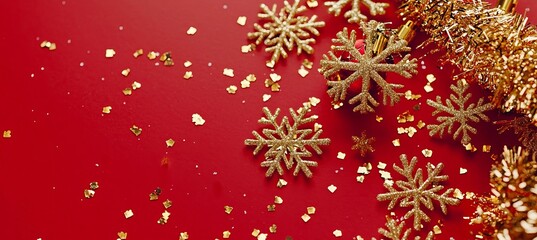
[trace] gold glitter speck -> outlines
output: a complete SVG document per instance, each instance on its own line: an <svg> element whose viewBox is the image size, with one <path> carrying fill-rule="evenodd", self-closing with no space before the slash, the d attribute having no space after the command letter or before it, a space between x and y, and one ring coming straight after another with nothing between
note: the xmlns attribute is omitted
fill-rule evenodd
<svg viewBox="0 0 537 240"><path fill-rule="evenodd" d="M41 48L46 48L50 50L51 51L55 50L56 48L56 44L52 42L47 41L43 41L40 45Z"/></svg>
<svg viewBox="0 0 537 240"><path fill-rule="evenodd" d="M234 77L234 70L229 68L224 68L223 73L224 76L230 77Z"/></svg>
<svg viewBox="0 0 537 240"><path fill-rule="evenodd" d="M226 88L226 91L230 94L235 94L238 89L237 86L234 85L230 85L230 86Z"/></svg>
<svg viewBox="0 0 537 240"><path fill-rule="evenodd" d="M258 229L253 229L252 233L250 234L254 237L258 237L260 233L260 230Z"/></svg>
<svg viewBox="0 0 537 240"><path fill-rule="evenodd" d="M89 198L87 199L94 197L95 193L95 191L94 190L86 189L85 188L84 193L85 198Z"/></svg>
<svg viewBox="0 0 537 240"><path fill-rule="evenodd" d="M276 233L277 231L277 225L276 224L272 224L269 228L269 232L272 233Z"/></svg>
<svg viewBox="0 0 537 240"><path fill-rule="evenodd" d="M224 233L222 234L224 239L226 239L230 238L231 232L226 230L227 231L222 232Z"/></svg>
<svg viewBox="0 0 537 240"><path fill-rule="evenodd" d="M277 183L277 187L281 188L287 185L287 181L283 179L279 179Z"/></svg>
<svg viewBox="0 0 537 240"><path fill-rule="evenodd" d="M239 16L237 19L237 24L241 25L239 26L244 26L246 24L247 18L246 16Z"/></svg>
<svg viewBox="0 0 537 240"><path fill-rule="evenodd" d="M337 229L333 231L333 235L336 237L342 237L342 231L341 230L337 230Z"/></svg>
<svg viewBox="0 0 537 240"><path fill-rule="evenodd" d="M125 218L127 219L131 218L134 214L132 210L130 209L124 212L124 214Z"/></svg>
<svg viewBox="0 0 537 240"><path fill-rule="evenodd" d="M328 190L332 193L334 193L337 189L338 188L334 185L330 185L329 187L328 185Z"/></svg>
<svg viewBox="0 0 537 240"><path fill-rule="evenodd" d="M130 68L128 68L123 70L122 69L121 74L126 77L130 74L131 69L130 71Z"/></svg>
<svg viewBox="0 0 537 240"><path fill-rule="evenodd" d="M180 235L179 240L188 240L189 236L187 232L181 232Z"/></svg>
<svg viewBox="0 0 537 240"><path fill-rule="evenodd" d="M244 79L239 83L241 84L241 88L249 88L250 86L250 84L251 82L245 79Z"/></svg>
<svg viewBox="0 0 537 240"><path fill-rule="evenodd" d="M342 152L338 152L337 154L337 158L341 160L345 159L346 155L346 154Z"/></svg>
<svg viewBox="0 0 537 240"><path fill-rule="evenodd" d="M130 88L126 88L123 90L122 91L125 96L130 96L132 93L132 89Z"/></svg>
<svg viewBox="0 0 537 240"><path fill-rule="evenodd" d="M231 206L226 205L225 207L224 205L224 209L225 213L230 214L231 214L231 213L233 209L233 207Z"/></svg>
<svg viewBox="0 0 537 240"><path fill-rule="evenodd" d="M424 156L428 158L430 158L432 156L433 152L432 150L428 149L424 149L421 151Z"/></svg>
<svg viewBox="0 0 537 240"><path fill-rule="evenodd" d="M187 34L190 35L194 35L197 31L198 30L194 27L189 27L188 31L187 29Z"/></svg>
<svg viewBox="0 0 537 240"><path fill-rule="evenodd" d="M114 56L116 53L114 49L106 49L105 53L105 57L107 58L111 58L114 57Z"/></svg>
<svg viewBox="0 0 537 240"><path fill-rule="evenodd" d="M164 201L163 204L163 205L165 208L166 209L170 208L172 205L172 201L168 199Z"/></svg>
<svg viewBox="0 0 537 240"><path fill-rule="evenodd" d="M193 77L193 72L191 71L186 71L184 75L183 74L183 78L187 80Z"/></svg>
<svg viewBox="0 0 537 240"><path fill-rule="evenodd" d="M315 214L316 210L316 208L312 206L308 207L307 208L307 213L310 215Z"/></svg>
<svg viewBox="0 0 537 240"><path fill-rule="evenodd" d="M198 113L194 113L193 115L192 113L192 122L197 126L199 126L204 125L205 121Z"/></svg>
<svg viewBox="0 0 537 240"><path fill-rule="evenodd" d="M104 108L103 106L102 113L106 114L110 114L110 113L112 109L112 107L110 106L105 106Z"/></svg>
<svg viewBox="0 0 537 240"><path fill-rule="evenodd" d="M141 83L135 81L135 82L132 83L132 90L135 90L141 88Z"/></svg>
<svg viewBox="0 0 537 240"><path fill-rule="evenodd" d="M308 72L310 71L306 70L302 65L298 71L298 74L302 77L304 78L305 77L310 73Z"/></svg>
<svg viewBox="0 0 537 240"><path fill-rule="evenodd" d="M156 58L158 55L158 53L153 51L151 51L147 54L147 58L150 60L152 60L156 59Z"/></svg>
<svg viewBox="0 0 537 240"><path fill-rule="evenodd" d="M123 240L127 239L127 232L126 232L121 231L117 233L118 237L118 239Z"/></svg>
<svg viewBox="0 0 537 240"><path fill-rule="evenodd" d="M276 205L274 204L271 204L267 205L267 211L272 212L274 212L276 208Z"/></svg>
<svg viewBox="0 0 537 240"><path fill-rule="evenodd" d="M141 55L143 55L143 49L140 49L136 50L133 54L134 58L137 58Z"/></svg>
<svg viewBox="0 0 537 240"><path fill-rule="evenodd" d="M142 132L142 128L139 127L135 125L134 125L130 128L131 132L136 136L139 136Z"/></svg>
<svg viewBox="0 0 537 240"><path fill-rule="evenodd" d="M263 94L262 98L263 102L267 102L271 97L271 95L269 94Z"/></svg>
<svg viewBox="0 0 537 240"><path fill-rule="evenodd" d="M166 140L166 146L169 148L174 146L175 142L174 140L170 138L171 139Z"/></svg>
<svg viewBox="0 0 537 240"><path fill-rule="evenodd" d="M282 204L283 203L283 199L279 196L275 196L274 203L277 204Z"/></svg>
<svg viewBox="0 0 537 240"><path fill-rule="evenodd" d="M303 214L301 217L304 222L308 222L311 218L308 214Z"/></svg>
<svg viewBox="0 0 537 240"><path fill-rule="evenodd" d="M5 130L3 133L3 138L7 138L6 139L13 137L11 136L12 132L11 130Z"/></svg>
<svg viewBox="0 0 537 240"><path fill-rule="evenodd" d="M192 66L192 62L191 62L187 60L187 61L184 62L184 67L188 68L188 67Z"/></svg>

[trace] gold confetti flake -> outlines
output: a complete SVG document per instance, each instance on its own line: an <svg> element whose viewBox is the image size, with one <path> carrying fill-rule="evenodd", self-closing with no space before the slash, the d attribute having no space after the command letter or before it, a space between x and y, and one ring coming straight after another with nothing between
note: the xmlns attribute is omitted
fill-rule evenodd
<svg viewBox="0 0 537 240"><path fill-rule="evenodd" d="M247 18L246 16L239 16L237 19L237 24L241 25L239 26L244 26L246 24Z"/></svg>
<svg viewBox="0 0 537 240"><path fill-rule="evenodd" d="M307 59L304 59L302 63L302 66L306 68L307 69L312 69L313 67L313 62Z"/></svg>
<svg viewBox="0 0 537 240"><path fill-rule="evenodd" d="M281 75L275 73L271 73L269 76L270 78L274 83L280 81L282 79Z"/></svg>
<svg viewBox="0 0 537 240"><path fill-rule="evenodd" d="M197 31L198 30L194 27L189 27L188 31L187 29L187 34L190 35L194 35Z"/></svg>
<svg viewBox="0 0 537 240"><path fill-rule="evenodd" d="M270 86L272 92L279 92L280 90L280 85L277 83L275 83Z"/></svg>
<svg viewBox="0 0 537 240"><path fill-rule="evenodd" d="M417 100L421 98L421 95L417 94L416 95L412 94L412 91L411 90L407 90L404 94L406 99L409 100Z"/></svg>
<svg viewBox="0 0 537 240"><path fill-rule="evenodd" d="M171 52L166 52L160 56L159 60L162 62L164 62L164 66L173 66L174 64L174 62L171 55Z"/></svg>
<svg viewBox="0 0 537 240"><path fill-rule="evenodd" d="M142 128L139 127L135 125L134 125L130 128L131 132L136 136L139 136L142 132Z"/></svg>
<svg viewBox="0 0 537 240"><path fill-rule="evenodd" d="M421 129L427 125L421 120L417 123L417 127L420 129Z"/></svg>
<svg viewBox="0 0 537 240"><path fill-rule="evenodd" d="M276 224L272 224L269 228L269 232L272 233L276 233L277 231L277 225Z"/></svg>
<svg viewBox="0 0 537 240"><path fill-rule="evenodd" d="M437 225L436 224L433 228L433 230L434 234L438 235L439 234L443 233L442 232L439 226Z"/></svg>
<svg viewBox="0 0 537 240"><path fill-rule="evenodd" d="M130 71L130 68L128 68L123 70L122 69L121 74L126 77L130 74L131 69Z"/></svg>
<svg viewBox="0 0 537 240"><path fill-rule="evenodd" d="M234 85L230 85L230 86L226 88L226 91L230 94L235 94L238 89L237 86Z"/></svg>
<svg viewBox="0 0 537 240"><path fill-rule="evenodd" d="M7 130L3 131L3 138L4 138L8 139L12 137L12 131L10 130Z"/></svg>
<svg viewBox="0 0 537 240"><path fill-rule="evenodd" d="M138 58L139 56L143 55L143 49L140 49L136 50L133 54L134 58Z"/></svg>
<svg viewBox="0 0 537 240"><path fill-rule="evenodd" d="M187 232L181 232L180 235L179 240L188 240L189 236Z"/></svg>
<svg viewBox="0 0 537 240"><path fill-rule="evenodd" d="M111 58L114 57L114 56L116 53L114 49L106 49L105 53L105 57L107 58Z"/></svg>
<svg viewBox="0 0 537 240"><path fill-rule="evenodd" d="M172 214L170 213L169 212L165 210L162 214L158 221L156 222L159 224L163 225L167 223L170 215Z"/></svg>
<svg viewBox="0 0 537 240"><path fill-rule="evenodd" d="M264 233L262 233L257 236L257 240L266 240L268 238L268 234Z"/></svg>
<svg viewBox="0 0 537 240"><path fill-rule="evenodd" d="M330 185L329 187L328 185L328 190L332 193L334 193L337 189L338 188L334 185Z"/></svg>
<svg viewBox="0 0 537 240"><path fill-rule="evenodd" d="M135 81L135 82L132 83L132 90L135 90L141 88L142 84L141 86L141 83Z"/></svg>
<svg viewBox="0 0 537 240"><path fill-rule="evenodd" d="M229 68L224 68L223 73L224 76L230 77L234 77L234 70Z"/></svg>
<svg viewBox="0 0 537 240"><path fill-rule="evenodd" d="M314 8L318 6L318 1L316 0L307 0L307 1L306 3L309 8Z"/></svg>
<svg viewBox="0 0 537 240"><path fill-rule="evenodd" d="M271 204L267 205L267 211L270 212L274 212L276 208L276 205L274 204Z"/></svg>
<svg viewBox="0 0 537 240"><path fill-rule="evenodd" d="M469 171L467 169L460 167L459 172L461 175L465 174Z"/></svg>
<svg viewBox="0 0 537 240"><path fill-rule="evenodd" d="M277 187L281 188L287 185L287 181L283 179L279 179L277 183Z"/></svg>
<svg viewBox="0 0 537 240"><path fill-rule="evenodd" d="M386 180L390 180L392 179L391 174L390 172L382 170L379 170L379 173L382 179Z"/></svg>
<svg viewBox="0 0 537 240"><path fill-rule="evenodd" d="M430 83L434 82L435 80L436 82L436 77L432 74L428 74L426 77L427 81Z"/></svg>
<svg viewBox="0 0 537 240"><path fill-rule="evenodd" d="M310 216L311 215L315 214L316 210L316 208L312 206L308 207L307 208L307 212Z"/></svg>
<svg viewBox="0 0 537 240"><path fill-rule="evenodd" d="M169 148L174 146L175 142L174 140L170 138L171 139L166 140L165 143L166 141L166 146Z"/></svg>
<svg viewBox="0 0 537 240"><path fill-rule="evenodd" d="M382 162L380 162L377 164L377 168L382 169L380 170L384 170L386 168L387 164Z"/></svg>
<svg viewBox="0 0 537 240"><path fill-rule="evenodd" d="M422 153L426 158L430 158L432 156L433 152L432 150L428 149L424 149L421 151Z"/></svg>
<svg viewBox="0 0 537 240"><path fill-rule="evenodd" d="M464 195L460 189L456 188L453 193L453 197L458 198L456 199L462 200L464 199Z"/></svg>
<svg viewBox="0 0 537 240"><path fill-rule="evenodd" d="M50 50L51 51L55 50L56 48L56 44L52 42L47 41L43 41L40 45L41 48L46 48Z"/></svg>
<svg viewBox="0 0 537 240"><path fill-rule="evenodd" d="M337 229L333 231L333 235L336 237L342 237L342 231L341 230L337 230Z"/></svg>
<svg viewBox="0 0 537 240"><path fill-rule="evenodd" d="M404 113L398 115L397 117L397 121L398 123L402 123L413 122L414 120L414 116L410 114L410 112L409 111L405 111Z"/></svg>
<svg viewBox="0 0 537 240"><path fill-rule="evenodd" d="M132 95L132 89L130 88L126 88L123 90L122 91L125 96L129 96Z"/></svg>
<svg viewBox="0 0 537 240"><path fill-rule="evenodd" d="M117 233L118 237L118 239L122 240L126 240L127 238L127 232L125 232L121 231Z"/></svg>
<svg viewBox="0 0 537 240"><path fill-rule="evenodd" d="M149 197L150 201L154 201L158 200L159 195L157 193L153 192L149 194Z"/></svg>
<svg viewBox="0 0 537 240"><path fill-rule="evenodd" d="M226 239L230 238L231 232L226 230L227 231L222 232L224 233L222 234L224 239Z"/></svg>
<svg viewBox="0 0 537 240"><path fill-rule="evenodd" d="M317 104L319 104L321 100L319 98L313 97L311 97L308 99L310 104L313 106L317 106Z"/></svg>
<svg viewBox="0 0 537 240"><path fill-rule="evenodd" d="M314 132L316 132L320 130L321 128L322 130L323 125L318 123L315 123L314 126Z"/></svg>
<svg viewBox="0 0 537 240"><path fill-rule="evenodd" d="M376 121L380 123L381 121L382 123L383 117L377 115L376 117Z"/></svg>
<svg viewBox="0 0 537 240"><path fill-rule="evenodd" d="M263 102L267 102L271 97L271 95L269 94L263 94L262 98Z"/></svg>
<svg viewBox="0 0 537 240"><path fill-rule="evenodd" d="M364 182L365 178L365 176L363 175L358 176L356 178L357 182L362 183Z"/></svg>
<svg viewBox="0 0 537 240"><path fill-rule="evenodd" d="M239 83L241 84L241 88L249 88L251 83L251 82L245 79L244 79Z"/></svg>
<svg viewBox="0 0 537 240"><path fill-rule="evenodd" d="M184 65L184 67L188 68L188 67L192 66L192 62L191 62L187 60L188 61L185 61L183 65Z"/></svg>
<svg viewBox="0 0 537 240"><path fill-rule="evenodd" d="M102 108L102 113L106 114L110 114L110 113L112 109L112 107L110 106L106 106Z"/></svg>
<svg viewBox="0 0 537 240"><path fill-rule="evenodd" d="M337 158L341 160L345 159L346 155L346 154L342 152L338 152L337 154Z"/></svg>
<svg viewBox="0 0 537 240"><path fill-rule="evenodd" d="M482 151L485 153L489 153L491 150L491 145L483 145L482 147Z"/></svg>
<svg viewBox="0 0 537 240"><path fill-rule="evenodd" d="M368 174L370 173L368 169L366 168L368 167L363 166L359 166L357 170L357 173L360 174Z"/></svg>
<svg viewBox="0 0 537 240"><path fill-rule="evenodd" d="M132 217L133 217L134 214L132 210L130 209L124 212L124 214L125 218L128 219Z"/></svg>
<svg viewBox="0 0 537 240"><path fill-rule="evenodd" d="M193 72L191 71L186 71L183 77L183 78L187 80L193 77Z"/></svg>
<svg viewBox="0 0 537 240"><path fill-rule="evenodd" d="M425 92L429 93L433 91L434 89L431 85L430 83L427 83L424 87Z"/></svg>
<svg viewBox="0 0 537 240"><path fill-rule="evenodd" d="M400 140L398 139L394 139L392 142L392 143L395 147L399 147L400 145Z"/></svg>
<svg viewBox="0 0 537 240"><path fill-rule="evenodd" d="M283 199L279 196L275 196L274 203L277 204L282 204L283 203Z"/></svg>
<svg viewBox="0 0 537 240"><path fill-rule="evenodd" d="M231 214L231 213L233 209L233 207L231 206L226 205L225 207L224 205L224 210L226 214Z"/></svg>
<svg viewBox="0 0 537 240"><path fill-rule="evenodd" d="M241 52L243 53L247 53L252 51L251 45L242 45L241 48Z"/></svg>
<svg viewBox="0 0 537 240"><path fill-rule="evenodd" d="M147 58L150 60L152 60L156 59L159 54L157 52L151 51L147 54Z"/></svg>
<svg viewBox="0 0 537 240"><path fill-rule="evenodd" d="M254 237L258 237L261 232L259 229L253 229L252 234L250 234Z"/></svg>
<svg viewBox="0 0 537 240"><path fill-rule="evenodd" d="M84 193L85 198L93 198L95 194L95 191L90 189L86 189L85 188Z"/></svg>
<svg viewBox="0 0 537 240"><path fill-rule="evenodd" d="M163 205L165 208L166 209L170 208L172 205L172 201L168 199L164 201L163 204Z"/></svg>
<svg viewBox="0 0 537 240"><path fill-rule="evenodd" d="M251 74L247 75L245 79L250 82L255 82L256 80L256 76L254 74Z"/></svg>
<svg viewBox="0 0 537 240"><path fill-rule="evenodd" d="M99 188L99 186L98 182L91 182L89 185L89 186L91 190L95 190Z"/></svg>
<svg viewBox="0 0 537 240"><path fill-rule="evenodd" d="M192 122L197 126L199 126L204 125L205 121L198 113L194 113L193 115L192 113Z"/></svg>
<svg viewBox="0 0 537 240"><path fill-rule="evenodd" d="M311 218L312 217L307 214L303 214L301 217L301 218L304 222L308 222Z"/></svg>
<svg viewBox="0 0 537 240"><path fill-rule="evenodd" d="M302 66L301 66L298 71L298 74L302 77L304 78L305 77L309 74L309 71L307 70Z"/></svg>

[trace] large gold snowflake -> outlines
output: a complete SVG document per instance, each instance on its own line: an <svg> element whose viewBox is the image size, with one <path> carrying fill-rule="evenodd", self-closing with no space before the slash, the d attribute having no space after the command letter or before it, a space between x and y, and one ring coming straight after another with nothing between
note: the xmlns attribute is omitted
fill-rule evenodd
<svg viewBox="0 0 537 240"><path fill-rule="evenodd" d="M281 175L283 175L283 169L280 163L283 161L287 169L291 169L296 161L296 166L293 173L296 177L301 170L308 177L312 177L312 173L309 167L317 167L317 162L304 159L313 155L305 146L310 146L318 154L323 154L319 146L330 144L330 139L326 138L319 138L322 132L322 129L315 131L311 129L298 129L301 125L315 121L318 117L314 115L306 118L305 116L309 109L305 107L299 109L295 112L292 108L289 109L293 122L292 126L287 116L283 117L280 125L276 121L280 112L278 107L273 115L268 108L264 106L263 111L266 115L258 121L261 124L271 125L274 129L262 129L263 136L254 130L252 133L256 139L249 139L245 140L245 145L252 145L257 146L253 152L255 156L265 146L270 147L265 154L265 160L261 164L262 167L268 167L266 173L266 177L270 177L275 170ZM309 138L308 138L311 133L315 133Z"/></svg>
<svg viewBox="0 0 537 240"><path fill-rule="evenodd" d="M262 42L266 45L265 52L272 52L271 60L267 62L267 66L272 66L277 63L280 57L287 58L288 54L287 51L292 51L296 44L298 55L303 51L311 55L314 50L310 44L316 43L312 35L318 36L319 32L317 28L325 26L324 21L316 21L317 17L315 14L311 18L297 15L306 10L306 6L299 6L300 0L295 0L292 6L288 1L284 1L284 6L278 13L276 3L270 10L267 5L263 4L260 6L263 12L258 14L258 18L268 21L262 25L254 23L255 32L248 33L248 39L256 39L255 44L259 46Z"/></svg>
<svg viewBox="0 0 537 240"><path fill-rule="evenodd" d="M359 50L355 47L356 37L356 33L353 29L349 36L347 28L337 33L337 39L332 40L334 44L331 51L324 55L320 63L321 65L320 71L328 81L329 90L327 92L334 102L344 101L352 83L361 79L361 92L349 100L350 104L360 103L352 109L361 113L374 112L373 107L380 105L369 92L371 81L373 81L382 89L383 95L383 104L386 105L389 96L391 105L399 101L402 93L398 93L394 90L404 87L400 84L389 83L379 74L382 72L394 72L406 78L410 78L413 74L417 73L417 59L410 60L410 54L405 55L397 64L385 63L385 59L393 54L405 52L410 50L405 40L396 40L396 36L390 35L386 48L374 56L373 49L373 44L378 37L378 29L384 29L384 24L372 20L366 23L362 22L361 27L366 35L365 44L365 53L361 54ZM333 52L335 51L348 52L350 55L350 61L343 60ZM353 72L343 80L336 79L341 70Z"/></svg>
<svg viewBox="0 0 537 240"><path fill-rule="evenodd" d="M367 16L362 13L360 9L360 3L361 3L368 8L370 13L372 16L385 14L385 9L390 5L387 3L377 3L370 0L339 0L337 1L328 1L323 4L328 7L329 7L328 12L335 16L339 16L343 8L344 8L350 3L352 3L351 9L345 12L344 17L347 18L349 23L358 23L367 20Z"/></svg>
<svg viewBox="0 0 537 240"><path fill-rule="evenodd" d="M437 117L437 121L441 124L429 124L427 127L430 137L438 133L441 138L447 126L447 133L451 135L454 124L458 122L460 125L453 134L453 139L456 139L462 132L461 144L469 144L471 140L469 133L477 134L477 130L473 127L469 125L470 122L489 121L489 118L483 113L493 108L493 105L489 103L483 104L483 98L480 98L476 104L472 103L465 107L466 102L471 98L472 94L470 93L465 93L468 88L468 84L463 80L459 80L455 85L451 85L451 89L456 95L450 93L450 99L446 99L444 105L440 96L437 96L435 101L428 99L427 104L437 109L431 114L434 116L442 112L444 112L452 116L441 116ZM452 101L457 105L452 105Z"/></svg>
<svg viewBox="0 0 537 240"><path fill-rule="evenodd" d="M417 161L417 157L413 157L409 163L406 155L403 154L399 156L402 163L402 168L394 164L393 169L406 178L406 181L400 180L396 181L394 185L385 182L384 186L390 191L387 193L382 193L377 196L377 200L381 201L390 200L388 210L393 209L399 201L399 207L411 207L413 208L404 215L404 219L414 218L413 227L417 230L421 229L421 221L429 222L430 218L426 214L421 208L422 203L429 210L434 210L433 200L438 201L444 214L447 214L447 205L457 205L460 201L450 195L454 192L454 188L450 188L440 195L437 193L444 188L440 183L449 179L447 175L439 175L443 167L442 162L435 166L429 163L427 165L427 178L423 181L423 173L421 168L417 169L415 176L412 175ZM400 190L396 189L396 185Z"/></svg>

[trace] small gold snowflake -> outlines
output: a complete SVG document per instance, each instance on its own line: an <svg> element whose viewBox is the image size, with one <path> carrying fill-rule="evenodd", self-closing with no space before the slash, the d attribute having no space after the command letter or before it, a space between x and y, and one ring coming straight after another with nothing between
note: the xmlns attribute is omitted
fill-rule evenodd
<svg viewBox="0 0 537 240"><path fill-rule="evenodd" d="M353 150L359 150L360 152L360 156L364 158L367 153L368 152L373 152L376 150L371 145L375 142L375 138L373 137L368 138L366 135L366 131L362 131L361 135L360 137L356 136L352 136L353 142L354 140L354 145L350 148Z"/></svg>
<svg viewBox="0 0 537 240"><path fill-rule="evenodd" d="M336 16L340 16L341 10L345 7L350 3L352 3L351 9L344 13L344 17L347 18L349 23L358 23L367 20L367 16L362 13L360 9L360 3L369 9L369 11L372 16L385 14L385 9L390 5L387 3L377 3L370 0L340 0L336 1L328 1L323 4L328 7L329 7L328 12Z"/></svg>
<svg viewBox="0 0 537 240"><path fill-rule="evenodd" d="M318 36L319 32L316 28L325 27L324 21L316 21L317 17L315 14L310 18L298 15L306 10L306 6L299 6L300 1L295 0L292 6L288 1L284 1L284 6L278 14L275 3L271 9L266 5L262 3L260 7L264 12L257 14L260 19L269 21L262 25L254 23L255 32L248 33L248 39L256 39L255 44L259 46L262 42L266 45L265 52L272 52L271 60L267 62L267 66L272 67L282 57L286 59L288 55L287 51L292 51L296 44L298 55L303 51L311 55L315 49L310 45L316 42L312 35Z"/></svg>

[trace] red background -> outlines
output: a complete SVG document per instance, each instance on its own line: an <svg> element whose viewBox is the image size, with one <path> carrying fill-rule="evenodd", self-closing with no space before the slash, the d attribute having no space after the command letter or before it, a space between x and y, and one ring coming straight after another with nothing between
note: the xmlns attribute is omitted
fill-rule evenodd
<svg viewBox="0 0 537 240"><path fill-rule="evenodd" d="M311 56L291 54L287 60L280 61L274 71L282 76L281 92L273 93L262 83L272 71L264 66L268 56L261 47L249 54L240 53L240 46L247 44L246 34L252 30L261 2L268 4L281 1L241 1L237 0L187 1L160 0L156 1L3 1L0 6L5 12L0 15L2 56L0 71L0 131L12 130L12 139L0 138L0 239L115 239L119 231L128 231L128 239L177 239L180 232L188 232L191 239L222 239L222 231L231 230L231 239L253 239L251 232L256 228L267 234L270 225L277 224L277 233L269 235L269 239L333 239L333 230L340 229L345 240L360 234L363 238L378 237L377 228L384 226L387 202L377 202L376 195L385 191L376 169L361 183L356 182L356 168L366 162L385 162L395 178L400 177L390 168L393 163L399 164L399 154L418 156L420 168L428 161L445 163L444 173L450 176L447 186L478 193L487 193L490 153L469 153L448 136L442 139L430 137L424 128L412 138L397 134L396 128L414 125L419 119L432 124L431 109L424 102L437 96L448 97L451 80L451 67L438 68L435 55L423 57L417 76L407 80L393 74L388 75L388 81L406 84L404 88L423 95L418 101L402 100L396 107L380 106L375 113L385 119L381 123L375 122L375 114L362 115L352 112L348 105L338 110L332 109L323 77L316 72L322 55L329 50L332 38L344 26L355 28L342 17L330 16L321 1L319 7L307 10L304 15L316 14L327 23L314 45L316 52ZM282 189L275 187L279 176L263 177L266 169L259 166L264 156L252 156L253 147L244 146L244 139L253 137L250 132L263 129L256 121L262 116L261 107L281 108L286 116L288 107L296 108L313 96L320 98L322 103L313 109L325 131L322 136L332 138L331 146L323 146L324 154L311 158L320 162L311 180L301 174L295 178L289 170L281 177L290 183ZM473 210L465 200L460 206L449 206L447 217L435 210L428 228L442 220L444 233L437 238L473 239L467 222L462 216L470 216ZM492 144L492 153L500 153L503 144L515 144L513 135L498 136L492 123L477 124L479 134L473 137L474 145ZM375 152L363 158L351 150L351 137L363 130L377 139ZM144 55L151 50L161 52L171 51L175 67L157 66ZM239 89L236 95L229 95L224 88L237 84L251 72L258 77L249 89ZM156 223L164 209L160 203L166 199L173 201L169 222L165 226ZM314 68L305 79L296 73L305 57L314 62ZM372 18L393 23L394 28L401 23L395 16L395 0L386 15ZM414 124L397 124L396 116L407 110L416 116ZM83 192L93 180L101 184L93 199L84 199ZM432 94L423 92L427 73L437 77ZM128 97L121 92L135 80L143 86ZM285 200L274 212L267 212L266 206L272 203L276 194ZM300 218L308 206L315 206L317 211L306 224ZM199 113L207 122L202 126L194 126L191 120L192 113ZM51 51L38 47L44 39L56 43L57 50ZM157 186L163 190L160 199L153 202L147 197ZM537 7L533 1L521 1L518 11ZM134 124L144 129L138 138L128 129ZM472 86L473 101L484 94L479 87ZM235 69L235 78L221 75L224 68ZM420 153L423 148L433 149L433 158L426 158ZM247 16L247 26L239 26L236 22L238 16ZM103 55L109 47L118 53L109 60ZM131 54L141 47L146 53L136 60ZM112 114L102 115L102 107L112 105ZM125 220L123 211L134 210L134 217ZM411 55L421 58L426 51L414 49ZM390 142L396 138L401 138L401 147L395 148ZM182 78L185 71L193 71L194 77L188 80ZM128 78L119 74L125 67L132 69ZM225 204L235 207L230 216L224 212ZM192 36L185 33L191 25L199 31ZM164 141L171 138L177 143L168 149ZM491 120L502 118L500 113L490 111ZM338 151L348 154L344 161L336 158ZM326 188L332 184L339 188L331 194ZM188 69L182 66L187 59L194 64ZM268 102L262 101L262 94L272 94ZM459 175L460 166L469 169L467 174ZM416 46L424 37L420 35L411 45ZM421 111L411 110L415 104L421 104ZM160 165L163 158L170 159L167 166ZM405 209L397 209L400 216Z"/></svg>

